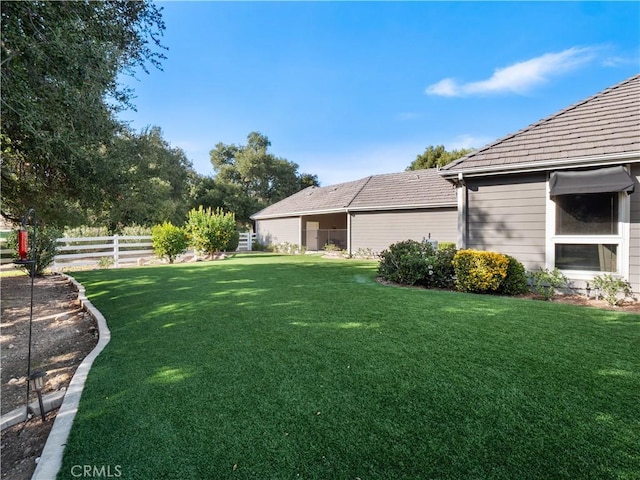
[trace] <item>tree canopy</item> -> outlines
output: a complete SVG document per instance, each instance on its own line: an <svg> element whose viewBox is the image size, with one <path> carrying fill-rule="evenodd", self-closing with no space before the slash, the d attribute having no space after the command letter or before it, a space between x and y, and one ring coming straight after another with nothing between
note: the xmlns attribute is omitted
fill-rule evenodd
<svg viewBox="0 0 640 480"><path fill-rule="evenodd" d="M443 145L434 146L429 145L422 154L419 154L416 158L406 169L407 171L441 167L474 151L474 149L463 149L448 151L446 151Z"/></svg>
<svg viewBox="0 0 640 480"><path fill-rule="evenodd" d="M317 175L298 173L298 165L268 153L269 138L257 132L251 132L244 146L219 144L210 152L215 177L196 175L184 152L165 141L159 127L149 127L137 133L116 118L117 113L132 107L133 92L118 82L121 74L133 75L138 69L148 73L148 67L161 67L165 48L159 43L165 29L160 8L150 0L136 1L88 1L54 2L33 1L1 2L1 134L1 215L16 222L31 207L36 207L40 223L61 228L82 225L103 225L114 231L131 224L150 226L167 221L182 224L190 208L201 204L233 212L241 223L247 223L251 214L310 185L318 185Z"/></svg>
<svg viewBox="0 0 640 480"><path fill-rule="evenodd" d="M139 133L126 132L114 138L111 145L105 152L107 162L111 167L102 192L103 202L102 213L96 219L99 224L108 225L113 232L126 225L152 225L168 221L178 225L184 221L188 210L191 192L196 175L189 160L181 149L172 147L163 137L160 127L150 127Z"/></svg>
<svg viewBox="0 0 640 480"><path fill-rule="evenodd" d="M15 220L31 206L37 207L39 218L50 224L64 225L71 222L75 212L89 208L97 209L103 198L99 193L112 168L104 151L112 145L117 133L126 130L115 118L117 111L131 107L132 92L118 84L118 75L141 67L146 72L148 64L158 67L164 57L160 40L165 27L159 9L150 1L125 2L108 0L99 2L53 2L39 1L1 2L2 39L1 43L2 209L2 216Z"/></svg>
<svg viewBox="0 0 640 480"><path fill-rule="evenodd" d="M215 207L221 207L234 212L238 221L247 223L250 215L269 205L285 198L309 186L318 185L317 175L298 172L297 164L269 153L268 148L271 144L268 137L258 132L251 132L247 137L247 145L240 145L218 143L210 153L210 158L216 177L201 184L201 199L206 198L210 201L203 204Z"/></svg>

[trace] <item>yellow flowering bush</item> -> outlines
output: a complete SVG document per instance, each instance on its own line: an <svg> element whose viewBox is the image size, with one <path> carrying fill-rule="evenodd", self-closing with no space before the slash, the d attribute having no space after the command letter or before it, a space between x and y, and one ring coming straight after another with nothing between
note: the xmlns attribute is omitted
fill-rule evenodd
<svg viewBox="0 0 640 480"><path fill-rule="evenodd" d="M471 249L459 250L453 258L453 263L456 279L456 287L459 291L478 293L487 293L496 292L507 275L508 268L510 262L508 257L502 254L493 252L482 251Z"/></svg>

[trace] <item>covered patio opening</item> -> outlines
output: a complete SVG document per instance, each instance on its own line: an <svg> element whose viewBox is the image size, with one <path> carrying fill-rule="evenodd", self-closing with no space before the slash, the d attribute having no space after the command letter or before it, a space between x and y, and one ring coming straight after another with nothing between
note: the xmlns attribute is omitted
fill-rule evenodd
<svg viewBox="0 0 640 480"><path fill-rule="evenodd" d="M334 245L339 249L344 250L348 248L348 232L347 213L342 212L338 213L334 213L310 215L301 216L302 236L302 243L307 251L320 251L324 249L326 245Z"/></svg>

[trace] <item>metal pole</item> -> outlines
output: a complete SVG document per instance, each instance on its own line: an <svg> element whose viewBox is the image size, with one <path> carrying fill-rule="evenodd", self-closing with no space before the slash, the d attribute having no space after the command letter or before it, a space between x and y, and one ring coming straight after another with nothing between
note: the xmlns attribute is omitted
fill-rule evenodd
<svg viewBox="0 0 640 480"><path fill-rule="evenodd" d="M44 408L42 397L42 393L41 391L37 391L37 393L42 422L44 422L46 421Z"/></svg>
<svg viewBox="0 0 640 480"><path fill-rule="evenodd" d="M30 309L29 326L28 349L27 377L26 406L26 418L28 418L29 406L30 383L31 367L31 355L32 333L34 286L34 282L36 267L36 250L37 220L35 208L30 208L25 216L22 220L22 225L25 229L30 216L33 216L33 237L31 249L31 259L23 262L18 262L16 263L30 265L31 286L30 293Z"/></svg>

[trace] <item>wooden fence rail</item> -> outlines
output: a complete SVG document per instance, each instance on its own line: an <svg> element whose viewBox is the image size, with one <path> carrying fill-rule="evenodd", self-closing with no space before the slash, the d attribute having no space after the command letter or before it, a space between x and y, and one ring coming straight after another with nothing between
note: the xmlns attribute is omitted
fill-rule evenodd
<svg viewBox="0 0 640 480"><path fill-rule="evenodd" d="M90 237L67 237L58 239L58 254L54 257L53 270L59 269L92 265L114 266L118 267L136 265L140 260L147 261L154 256L151 236L124 236L114 235L112 236ZM249 232L241 232L237 251L251 251L253 242L255 238L255 233ZM0 238L0 264L4 265L12 263L14 252L6 248L6 242L5 238Z"/></svg>

